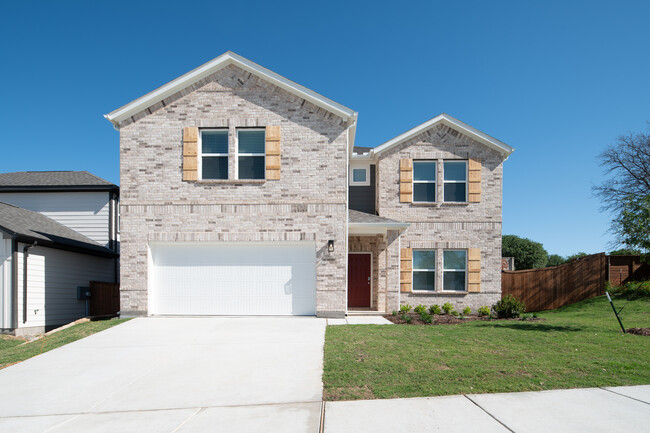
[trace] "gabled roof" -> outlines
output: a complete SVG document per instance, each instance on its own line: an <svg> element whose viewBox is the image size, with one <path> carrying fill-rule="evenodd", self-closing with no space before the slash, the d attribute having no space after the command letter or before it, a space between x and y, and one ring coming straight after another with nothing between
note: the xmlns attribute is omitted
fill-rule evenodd
<svg viewBox="0 0 650 433"><path fill-rule="evenodd" d="M123 106L104 116L116 126L122 121L130 117L225 67L232 64L253 74L332 113L348 121L355 121L357 116L356 112L292 81L232 52L228 51L216 58L179 77L151 92Z"/></svg>
<svg viewBox="0 0 650 433"><path fill-rule="evenodd" d="M28 171L22 172L0 173L0 191L29 191L52 190L97 190L101 191L118 190L117 186L86 171Z"/></svg>
<svg viewBox="0 0 650 433"><path fill-rule="evenodd" d="M507 158L514 150L512 147L482 132L459 120L445 113L443 113L414 128L413 128L373 149L371 155L379 155L394 147L399 145L414 137L439 124L444 124L497 151Z"/></svg>
<svg viewBox="0 0 650 433"><path fill-rule="evenodd" d="M410 226L410 224L393 220L375 215L350 209L348 211L348 226L350 234L377 234L384 233L388 230L404 230Z"/></svg>
<svg viewBox="0 0 650 433"><path fill-rule="evenodd" d="M36 241L39 245L62 248L110 257L117 257L115 253L83 235L65 226L42 214L5 203L0 202L0 230L25 242Z"/></svg>

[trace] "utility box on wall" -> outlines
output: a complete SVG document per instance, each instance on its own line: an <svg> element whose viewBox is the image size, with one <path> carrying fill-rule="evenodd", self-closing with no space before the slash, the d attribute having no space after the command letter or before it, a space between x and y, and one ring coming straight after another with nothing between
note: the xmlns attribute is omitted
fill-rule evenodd
<svg viewBox="0 0 650 433"><path fill-rule="evenodd" d="M91 291L89 287L82 286L78 286L77 289L77 300L89 300L91 297Z"/></svg>

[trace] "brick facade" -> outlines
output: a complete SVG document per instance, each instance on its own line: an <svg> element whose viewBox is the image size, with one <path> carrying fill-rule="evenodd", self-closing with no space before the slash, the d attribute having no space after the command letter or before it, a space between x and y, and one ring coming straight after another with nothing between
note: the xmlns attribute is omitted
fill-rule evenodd
<svg viewBox="0 0 650 433"><path fill-rule="evenodd" d="M121 306L123 314L147 314L148 244L153 241L245 242L252 241L315 241L317 253L317 314L322 315L343 315L346 303L346 248L338 248L331 254L326 252L327 240L334 240L336 245L346 246L347 206L347 124L340 118L233 65L230 65L120 123L121 235ZM281 179L270 181L218 181L190 182L182 180L182 127L229 128L230 156L234 154L236 129L242 127L262 127L279 124L282 129ZM234 177L235 162L232 156L229 160L230 178Z"/></svg>

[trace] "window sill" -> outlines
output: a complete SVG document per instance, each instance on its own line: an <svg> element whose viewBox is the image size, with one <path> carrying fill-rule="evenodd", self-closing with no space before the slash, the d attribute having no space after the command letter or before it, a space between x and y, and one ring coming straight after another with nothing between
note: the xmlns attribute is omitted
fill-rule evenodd
<svg viewBox="0 0 650 433"><path fill-rule="evenodd" d="M463 292L457 291L413 291L409 293L415 295L436 296L445 296L452 295L463 296L468 294L470 292L464 291Z"/></svg>
<svg viewBox="0 0 650 433"><path fill-rule="evenodd" d="M204 185L208 185L239 184L262 184L266 182L266 179L216 179L212 180L197 180L193 183Z"/></svg>
<svg viewBox="0 0 650 433"><path fill-rule="evenodd" d="M414 206L431 207L444 207L448 206L452 207L459 206L467 206L471 203L467 202L414 202L410 203Z"/></svg>

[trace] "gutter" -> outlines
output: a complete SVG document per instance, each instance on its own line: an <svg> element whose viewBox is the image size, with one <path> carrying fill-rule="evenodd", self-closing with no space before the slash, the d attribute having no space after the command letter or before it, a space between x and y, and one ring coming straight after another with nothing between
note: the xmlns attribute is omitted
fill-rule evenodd
<svg viewBox="0 0 650 433"><path fill-rule="evenodd" d="M25 324L27 320L27 288L28 282L27 280L28 276L28 265L29 249L33 248L33 247L37 246L37 242L36 241L31 245L26 245L23 249L23 324Z"/></svg>

